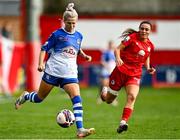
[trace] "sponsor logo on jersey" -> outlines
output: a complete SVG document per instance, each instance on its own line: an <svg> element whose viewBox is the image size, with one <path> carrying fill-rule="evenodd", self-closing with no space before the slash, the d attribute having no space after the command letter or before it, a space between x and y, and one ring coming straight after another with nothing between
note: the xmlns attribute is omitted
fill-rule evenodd
<svg viewBox="0 0 180 140"><path fill-rule="evenodd" d="M144 50L140 50L138 53L139 55L144 56L145 54Z"/></svg>
<svg viewBox="0 0 180 140"><path fill-rule="evenodd" d="M75 57L76 53L75 49L72 47L67 47L62 50L64 51L62 51L64 55L70 58Z"/></svg>

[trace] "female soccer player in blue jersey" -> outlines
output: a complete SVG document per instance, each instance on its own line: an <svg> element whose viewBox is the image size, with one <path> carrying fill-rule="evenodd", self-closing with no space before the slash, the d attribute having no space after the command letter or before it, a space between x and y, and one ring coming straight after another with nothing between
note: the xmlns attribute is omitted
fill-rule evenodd
<svg viewBox="0 0 180 140"><path fill-rule="evenodd" d="M109 77L111 73L115 67L116 66L115 59L114 51L115 47L115 44L113 40L109 40L108 42L107 49L102 53L101 60L101 65L100 80L100 94L102 90L102 89L104 86L108 86L109 84ZM116 98L112 103L113 106L117 106L118 104L118 102ZM103 103L102 102L102 101L99 95L97 99L97 104Z"/></svg>
<svg viewBox="0 0 180 140"><path fill-rule="evenodd" d="M80 90L78 82L77 73L78 73L77 68L77 56L79 55L86 59L87 61L91 61L91 56L85 54L81 48L81 44L83 37L81 33L75 30L75 27L78 19L78 15L76 11L73 7L74 7L74 3L69 3L63 15L64 27L57 30L52 33L46 43L42 46L39 57L39 62L38 69L40 72L44 71L44 73L38 92L32 92L30 93L26 91L16 100L15 104L15 108L18 109L24 103L28 100L34 103L39 103L43 101L47 96L50 92L54 86L59 86L64 89L69 96L71 100L73 105L73 109L75 117L77 129L77 137L80 138L85 137L95 132L95 128L85 129L83 125L83 115L82 102L80 94ZM50 54L48 60L44 64L44 59L46 53Z"/></svg>

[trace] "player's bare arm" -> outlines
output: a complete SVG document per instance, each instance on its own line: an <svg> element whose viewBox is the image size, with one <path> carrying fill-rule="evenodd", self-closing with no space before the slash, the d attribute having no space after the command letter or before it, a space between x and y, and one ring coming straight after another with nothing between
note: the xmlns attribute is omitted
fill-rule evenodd
<svg viewBox="0 0 180 140"><path fill-rule="evenodd" d="M42 72L43 70L44 72L45 67L44 60L46 53L45 51L40 51L39 58L38 71Z"/></svg>
<svg viewBox="0 0 180 140"><path fill-rule="evenodd" d="M80 47L79 54L79 55L86 59L87 61L91 61L92 59L92 57L84 53L84 52Z"/></svg>
<svg viewBox="0 0 180 140"><path fill-rule="evenodd" d="M156 69L150 66L150 57L149 57L146 59L145 66L149 74L151 74L151 75L155 73Z"/></svg>
<svg viewBox="0 0 180 140"><path fill-rule="evenodd" d="M126 47L121 43L117 48L115 48L114 52L116 60L116 65L119 66L123 64L124 63L121 58L120 55L120 50L122 50Z"/></svg>

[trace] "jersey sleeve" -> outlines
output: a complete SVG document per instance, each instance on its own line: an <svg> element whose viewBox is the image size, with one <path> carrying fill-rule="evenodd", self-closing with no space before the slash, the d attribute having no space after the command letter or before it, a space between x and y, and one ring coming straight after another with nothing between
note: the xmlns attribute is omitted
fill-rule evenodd
<svg viewBox="0 0 180 140"><path fill-rule="evenodd" d="M155 48L154 44L152 44L151 51L154 52Z"/></svg>
<svg viewBox="0 0 180 140"><path fill-rule="evenodd" d="M55 35L53 32L48 39L41 48L41 51L46 51L47 52L52 48L54 47L55 43Z"/></svg>
<svg viewBox="0 0 180 140"><path fill-rule="evenodd" d="M78 55L80 53L80 49L82 45L83 35L79 32L77 32L79 40L78 38L78 42L79 46Z"/></svg>
<svg viewBox="0 0 180 140"><path fill-rule="evenodd" d="M151 52L154 52L155 48L154 44L149 40L149 41L151 48Z"/></svg>
<svg viewBox="0 0 180 140"><path fill-rule="evenodd" d="M80 41L79 45L81 48L82 44L83 36L80 32L79 35Z"/></svg>
<svg viewBox="0 0 180 140"><path fill-rule="evenodd" d="M121 43L125 46L129 46L132 42L132 38L129 36L128 36L124 38Z"/></svg>

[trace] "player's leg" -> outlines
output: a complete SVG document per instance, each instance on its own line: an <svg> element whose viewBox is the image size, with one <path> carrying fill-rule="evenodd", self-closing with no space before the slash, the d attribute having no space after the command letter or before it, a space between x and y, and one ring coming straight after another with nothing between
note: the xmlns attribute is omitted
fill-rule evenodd
<svg viewBox="0 0 180 140"><path fill-rule="evenodd" d="M121 88L121 82L120 82L122 78L121 79L121 75L117 67L116 67L111 74L109 78L109 87L103 87L102 91L101 92L101 99L107 103L109 104L113 102L116 98L118 94L118 92Z"/></svg>
<svg viewBox="0 0 180 140"><path fill-rule="evenodd" d="M57 79L59 78L52 76L51 76L46 73L42 76L44 77L42 78L38 92L34 91L29 93L30 92L24 91L22 94L16 101L15 104L15 108L18 109L20 108L22 104L26 102L28 99L31 102L35 103L39 103L43 101L49 93L54 86L52 85L57 85ZM52 84L49 84L50 83Z"/></svg>
<svg viewBox="0 0 180 140"><path fill-rule="evenodd" d="M71 99L73 105L73 109L75 117L77 130L77 137L80 138L85 137L89 135L94 133L95 131L95 129L94 128L86 129L84 128L83 123L83 113L82 100L80 94L80 89L78 84L76 83L71 83L69 84L65 84L63 87L63 88L69 95Z"/></svg>
<svg viewBox="0 0 180 140"><path fill-rule="evenodd" d="M97 104L101 104L102 102L102 100L100 96L101 96L101 94L103 87L107 87L109 84L109 77L108 76L106 77L101 76L100 81L99 93L97 99Z"/></svg>
<svg viewBox="0 0 180 140"><path fill-rule="evenodd" d="M127 100L125 106L123 110L123 112L119 127L118 126L117 132L120 133L127 130L128 129L128 125L127 123L129 119L130 118L133 111L134 106L136 99L137 96L139 92L139 85L133 84L129 84L131 85L128 85L125 87L127 95Z"/></svg>
<svg viewBox="0 0 180 140"><path fill-rule="evenodd" d="M101 99L107 103L107 104L111 104L116 98L118 94L118 91L112 90L111 88L107 87L103 87L103 88L101 92Z"/></svg>
<svg viewBox="0 0 180 140"><path fill-rule="evenodd" d="M22 104L26 102L28 100L31 102L35 103L39 103L43 101L49 93L53 87L52 85L48 84L44 81L42 80L40 84L39 91L37 92L34 91L29 93L30 92L24 91L23 94L16 100L15 104L15 108L18 109L20 108Z"/></svg>
<svg viewBox="0 0 180 140"><path fill-rule="evenodd" d="M134 107L135 102L138 94L139 92L139 85L128 85L124 88L126 89L127 97L127 101L125 107L128 108L133 109Z"/></svg>

